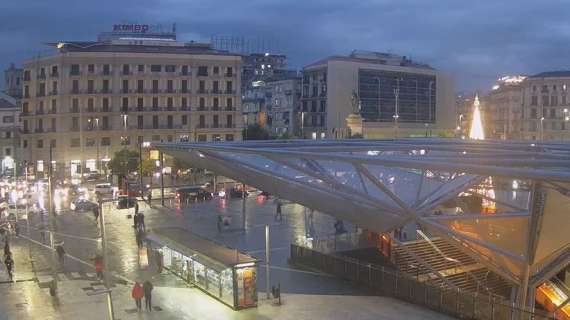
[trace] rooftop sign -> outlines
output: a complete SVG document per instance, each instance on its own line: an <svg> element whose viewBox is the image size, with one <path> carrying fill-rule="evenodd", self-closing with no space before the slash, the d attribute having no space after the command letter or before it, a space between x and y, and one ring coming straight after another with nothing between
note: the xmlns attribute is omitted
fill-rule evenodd
<svg viewBox="0 0 570 320"><path fill-rule="evenodd" d="M116 33L120 33L124 32L129 33L146 33L149 29L149 25L145 24L114 24L113 27L113 32Z"/></svg>

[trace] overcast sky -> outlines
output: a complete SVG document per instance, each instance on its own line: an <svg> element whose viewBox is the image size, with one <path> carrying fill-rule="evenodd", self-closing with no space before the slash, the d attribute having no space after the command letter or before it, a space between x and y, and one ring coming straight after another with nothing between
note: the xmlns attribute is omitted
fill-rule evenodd
<svg viewBox="0 0 570 320"><path fill-rule="evenodd" d="M113 23L128 22L169 25L176 21L180 40L208 40L212 34L261 37L278 42L281 53L287 54L290 67L297 68L326 56L336 54L347 54L353 49L390 52L408 56L417 61L428 63L455 76L457 90L488 90L497 77L508 74L529 74L552 70L570 70L570 2L561 0L479 0L475 1L453 0L288 0L135 0L0 0L0 67L5 68L12 62L19 64L45 49L41 42L64 40L94 40L98 32L111 30Z"/></svg>

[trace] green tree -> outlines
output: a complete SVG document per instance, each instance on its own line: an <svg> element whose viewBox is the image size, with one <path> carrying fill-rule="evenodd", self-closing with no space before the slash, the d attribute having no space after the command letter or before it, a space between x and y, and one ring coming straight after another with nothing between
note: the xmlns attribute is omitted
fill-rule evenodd
<svg viewBox="0 0 570 320"><path fill-rule="evenodd" d="M131 172L136 171L139 167L138 168L139 158L139 152L126 149L122 149L124 150L117 151L109 162L108 167L113 174L127 174Z"/></svg>
<svg viewBox="0 0 570 320"><path fill-rule="evenodd" d="M242 134L243 139L246 140L269 140L270 138L269 132L256 123L257 124L252 124L243 129Z"/></svg>
<svg viewBox="0 0 570 320"><path fill-rule="evenodd" d="M153 160L149 158L145 159L143 159L142 164L142 172L143 176L147 176L152 174L156 168L156 162Z"/></svg>

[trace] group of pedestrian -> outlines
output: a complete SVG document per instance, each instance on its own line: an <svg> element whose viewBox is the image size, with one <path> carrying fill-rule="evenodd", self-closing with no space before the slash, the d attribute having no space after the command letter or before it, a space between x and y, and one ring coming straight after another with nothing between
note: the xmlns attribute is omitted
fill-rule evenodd
<svg viewBox="0 0 570 320"><path fill-rule="evenodd" d="M137 281L135 283L132 290L132 297L135 301L138 311L142 310L142 299L144 296L145 302L145 309L148 311L152 311L152 291L154 288L150 281L146 280L142 285Z"/></svg>

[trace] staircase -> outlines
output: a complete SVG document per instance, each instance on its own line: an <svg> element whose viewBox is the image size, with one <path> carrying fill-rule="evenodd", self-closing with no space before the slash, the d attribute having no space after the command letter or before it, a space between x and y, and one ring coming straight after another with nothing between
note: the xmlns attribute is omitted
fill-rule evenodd
<svg viewBox="0 0 570 320"><path fill-rule="evenodd" d="M426 263L433 269L438 271L447 280L457 287L470 292L489 293L504 297L509 297L511 292L511 285L499 276L478 263L471 257L444 240L439 238L434 238L429 241L424 240L420 240L404 243L393 248L393 260L399 270L405 272L421 281L428 281L436 285L445 286L444 281L436 276L427 268L421 265L414 257L414 255L418 257Z"/></svg>

